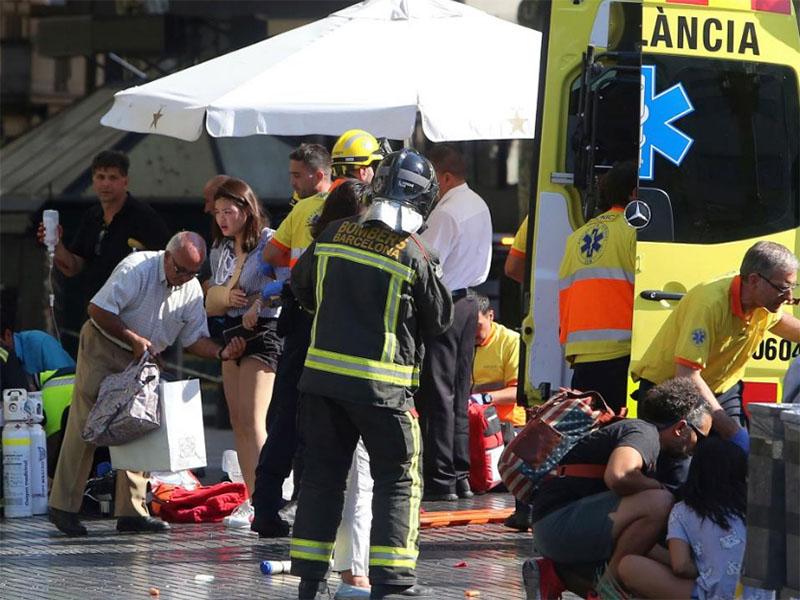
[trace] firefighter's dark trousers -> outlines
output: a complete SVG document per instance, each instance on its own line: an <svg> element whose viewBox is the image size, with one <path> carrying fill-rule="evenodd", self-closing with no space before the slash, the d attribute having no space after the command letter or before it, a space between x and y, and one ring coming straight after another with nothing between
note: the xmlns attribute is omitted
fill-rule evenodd
<svg viewBox="0 0 800 600"><path fill-rule="evenodd" d="M371 474L374 480L372 511L373 516L370 540L369 575L371 582L398 585L413 585L416 580L415 569L418 550L419 517L422 486L420 464L422 442L416 413L304 393L302 397L302 426L306 434L305 463L291 545L291 574L309 579L324 579L327 573L342 512L345 485L353 454L360 434L370 457Z"/></svg>

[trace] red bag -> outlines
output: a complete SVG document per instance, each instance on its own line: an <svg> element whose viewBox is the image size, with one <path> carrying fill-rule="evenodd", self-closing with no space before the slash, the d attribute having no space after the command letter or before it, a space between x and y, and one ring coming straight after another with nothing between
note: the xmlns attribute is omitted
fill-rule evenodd
<svg viewBox="0 0 800 600"><path fill-rule="evenodd" d="M509 491L522 502L530 503L534 492L540 483L550 476L565 476L602 478L606 465L577 465L558 466L561 460L581 438L602 426L624 417L625 409L617 416L596 391L584 392L567 389L562 389L536 409L526 426L509 444L503 453L498 466L502 479Z"/></svg>
<svg viewBox="0 0 800 600"><path fill-rule="evenodd" d="M470 469L469 480L471 489L476 493L482 493L487 492L501 483L501 478L498 469L498 463L504 447L500 420L494 407L490 405L482 405L470 403L468 407L470 458Z"/></svg>
<svg viewBox="0 0 800 600"><path fill-rule="evenodd" d="M164 494L154 492L154 502L159 504L158 514L165 521L179 523L190 523L219 522L247 499L246 487L244 483L225 482L210 486L203 486L191 491L181 487L165 488Z"/></svg>

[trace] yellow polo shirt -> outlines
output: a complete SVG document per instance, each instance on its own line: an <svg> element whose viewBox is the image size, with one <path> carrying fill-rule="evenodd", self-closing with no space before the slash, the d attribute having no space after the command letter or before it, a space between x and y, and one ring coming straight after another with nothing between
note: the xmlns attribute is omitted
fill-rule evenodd
<svg viewBox="0 0 800 600"><path fill-rule="evenodd" d="M767 333L781 318L781 313L772 313L760 307L745 315L741 303L741 281L738 275L730 274L694 287L682 298L659 331L641 359L633 365L632 374L634 380L646 379L658 384L675 375L675 363L699 369L703 378L716 395L726 391L742 378L747 362Z"/></svg>
<svg viewBox="0 0 800 600"><path fill-rule="evenodd" d="M323 192L304 198L297 202L280 225L269 242L280 249L289 256L288 266L293 266L305 250L313 241L310 229L321 213L327 194Z"/></svg>
<svg viewBox="0 0 800 600"><path fill-rule="evenodd" d="M514 256L521 258L525 258L526 254L527 233L528 223L528 217L526 216L517 231L513 240L509 253Z"/></svg>
<svg viewBox="0 0 800 600"><path fill-rule="evenodd" d="M476 346L473 364L473 393L490 393L517 384L519 360L519 351L520 337L518 333L499 324L492 322L490 336L481 345ZM522 407L510 404L494 404L496 410L501 421L509 422L516 426L525 426L525 411Z"/></svg>

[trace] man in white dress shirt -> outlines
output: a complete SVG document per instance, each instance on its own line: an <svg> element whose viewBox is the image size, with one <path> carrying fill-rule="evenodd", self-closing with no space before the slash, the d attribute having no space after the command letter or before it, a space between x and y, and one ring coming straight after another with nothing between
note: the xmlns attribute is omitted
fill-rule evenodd
<svg viewBox="0 0 800 600"><path fill-rule="evenodd" d="M109 374L121 372L146 351L156 355L178 340L187 351L199 356L229 360L238 358L244 352L245 340L236 337L224 349L209 338L202 290L196 276L205 259L206 247L203 237L191 232L179 232L169 242L165 251L135 252L123 259L87 307L90 318L81 329L73 397L51 492L49 518L58 529L69 536L82 536L88 534L78 517L95 447L83 441L81 434L102 382ZM161 533L170 528L166 523L149 516L145 499L147 477L141 472L117 471L115 509L118 531Z"/></svg>
<svg viewBox="0 0 800 600"><path fill-rule="evenodd" d="M443 272L442 281L451 291L454 302L454 321L451 328L439 336L426 341L426 349L419 387L415 400L420 413L424 444L423 461L426 500L455 500L472 496L468 481L469 469L469 446L467 409L470 391L478 310L477 300L471 288L484 282L489 272L492 252L492 222L487 204L465 183L466 163L460 151L450 143L433 146L428 156L435 168L440 188L440 199L428 218L427 228L420 236L438 253Z"/></svg>

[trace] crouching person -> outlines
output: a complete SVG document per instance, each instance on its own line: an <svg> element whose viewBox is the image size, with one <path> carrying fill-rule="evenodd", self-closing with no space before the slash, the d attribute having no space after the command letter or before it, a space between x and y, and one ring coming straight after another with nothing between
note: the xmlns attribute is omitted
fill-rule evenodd
<svg viewBox="0 0 800 600"><path fill-rule="evenodd" d="M201 236L191 232L180 232L170 240L165 251L132 253L121 261L103 286L92 299L87 310L90 317L81 330L73 398L51 492L49 519L61 531L69 536L82 536L88 533L78 518L84 491L91 467L95 447L83 441L81 435L90 410L95 403L101 383L110 374L122 372L133 360L138 360L146 350L154 356L178 340L187 351L199 356L227 360L238 358L244 352L245 340L237 338L223 348L209 339L201 287L196 276L206 257L206 246ZM161 532L170 529L166 523L149 516L145 500L147 477L141 472L117 471L115 509L118 531L145 532Z"/></svg>
<svg viewBox="0 0 800 600"><path fill-rule="evenodd" d="M616 580L620 560L629 555L647 556L663 538L674 498L654 477L659 453L680 457L690 457L699 440L708 434L712 425L712 418L698 388L687 377L668 380L651 389L639 405L639 418L620 420L597 430L581 439L559 463L565 475L544 481L536 492L533 503L534 541L543 558L527 560L523 567L523 577L528 600L557 599L564 588L556 571L557 566L568 572L571 566L593 564L600 568L606 563L605 571L593 587L604 597L625 597ZM586 593L585 589L574 589L579 593Z"/></svg>

